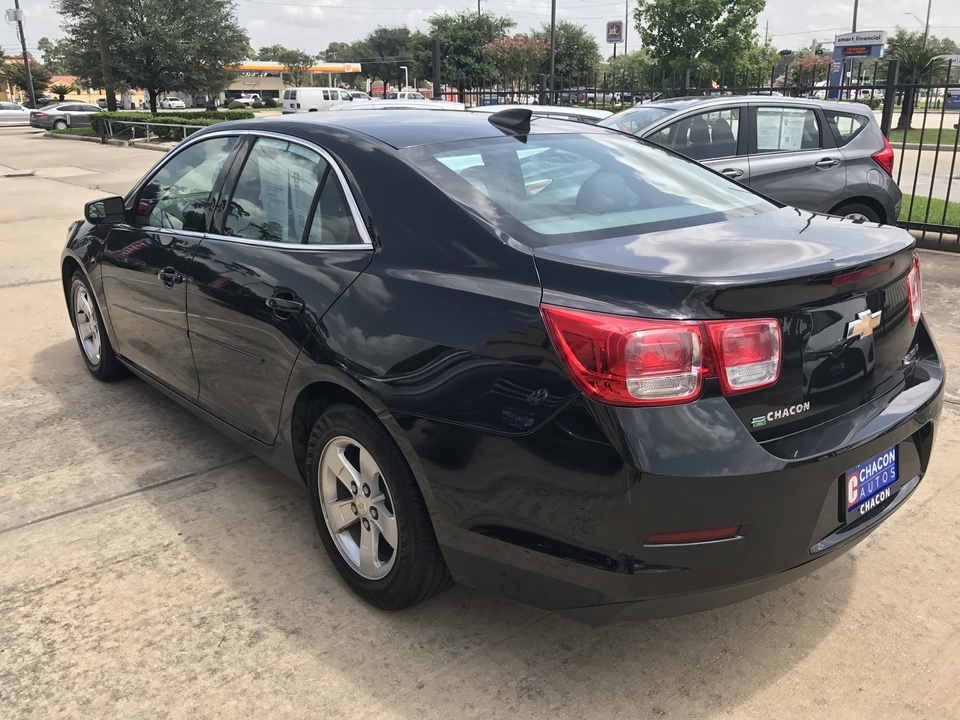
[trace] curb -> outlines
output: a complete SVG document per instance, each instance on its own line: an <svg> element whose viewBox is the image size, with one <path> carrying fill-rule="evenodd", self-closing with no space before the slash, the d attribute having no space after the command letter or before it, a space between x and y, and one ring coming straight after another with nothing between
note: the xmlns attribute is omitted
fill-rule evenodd
<svg viewBox="0 0 960 720"><path fill-rule="evenodd" d="M119 147L131 147L139 149L146 149L163 152L167 152L175 146L161 146L142 141L130 140L132 141L110 139L103 143L99 137L92 136L63 135L46 132L43 137L59 140L65 140L87 142L99 144L106 144Z"/></svg>

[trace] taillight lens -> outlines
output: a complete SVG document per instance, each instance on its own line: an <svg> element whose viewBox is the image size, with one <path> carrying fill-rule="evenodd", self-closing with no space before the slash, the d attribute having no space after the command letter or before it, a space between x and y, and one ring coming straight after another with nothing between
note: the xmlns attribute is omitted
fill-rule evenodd
<svg viewBox="0 0 960 720"><path fill-rule="evenodd" d="M33 114L35 118L36 117L44 117L48 114L41 112L37 112Z"/></svg>
<svg viewBox="0 0 960 720"><path fill-rule="evenodd" d="M708 322L652 320L543 305L541 309L545 324L566 370L573 381L587 396L607 404L626 406L661 406L691 402L701 395L704 377L718 375L724 395L762 388L775 383L779 376L781 335L779 324L773 320L727 321Z"/></svg>
<svg viewBox="0 0 960 720"><path fill-rule="evenodd" d="M718 361L717 372L724 394L729 395L768 387L776 382L779 376L781 355L781 333L779 323L773 320L752 321L718 321L705 323L714 355Z"/></svg>
<svg viewBox="0 0 960 720"><path fill-rule="evenodd" d="M911 321L914 325L918 323L922 313L922 282L921 278L919 257L914 255L911 267L907 274L906 279L907 291Z"/></svg>
<svg viewBox="0 0 960 720"><path fill-rule="evenodd" d="M872 155L873 160L891 177L893 173L894 159L894 152L886 137L882 136L884 144L884 149L877 152Z"/></svg>

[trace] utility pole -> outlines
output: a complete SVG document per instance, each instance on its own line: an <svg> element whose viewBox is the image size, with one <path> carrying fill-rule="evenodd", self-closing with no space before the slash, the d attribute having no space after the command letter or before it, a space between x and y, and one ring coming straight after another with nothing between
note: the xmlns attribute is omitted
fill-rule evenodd
<svg viewBox="0 0 960 720"><path fill-rule="evenodd" d="M99 47L107 106L107 111L116 112L117 108L113 78L112 63L108 41L106 35L106 21L104 0L94 0L93 4L96 14L96 23ZM151 105L156 101L151 96Z"/></svg>
<svg viewBox="0 0 960 720"><path fill-rule="evenodd" d="M857 31L857 27L858 7L859 0L854 0L853 14L852 25L852 31L855 32Z"/></svg>
<svg viewBox="0 0 960 720"><path fill-rule="evenodd" d="M769 40L769 21L766 21L765 28L765 36L764 43L765 47L768 44Z"/></svg>
<svg viewBox="0 0 960 720"><path fill-rule="evenodd" d="M551 95L549 103L551 105L555 104L555 80L554 76L555 72L555 40L556 18L556 0L551 0L550 46L549 67L550 80L549 78Z"/></svg>
<svg viewBox="0 0 960 720"><path fill-rule="evenodd" d="M23 15L19 4L19 0L15 0L15 12L17 25L21 43L23 60L24 61L28 95L31 107L36 109L37 105L33 84L29 58L24 32L22 19Z"/></svg>
<svg viewBox="0 0 960 720"><path fill-rule="evenodd" d="M623 54L626 55L628 51L627 46L627 38L629 22L630 19L629 14L629 8L630 0L625 0L625 19L623 29L623 39L624 49Z"/></svg>
<svg viewBox="0 0 960 720"><path fill-rule="evenodd" d="M481 0L477 0L478 16L478 18L481 14Z"/></svg>
<svg viewBox="0 0 960 720"><path fill-rule="evenodd" d="M932 0L928 0L928 7L927 11L925 27L923 44L923 48L925 49L928 41L930 29L930 20L932 4Z"/></svg>

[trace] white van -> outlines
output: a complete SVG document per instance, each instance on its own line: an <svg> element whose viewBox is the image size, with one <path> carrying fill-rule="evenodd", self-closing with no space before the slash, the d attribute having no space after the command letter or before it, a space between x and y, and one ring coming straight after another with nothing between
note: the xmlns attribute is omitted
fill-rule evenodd
<svg viewBox="0 0 960 720"><path fill-rule="evenodd" d="M348 91L342 89L330 87L323 88L317 87L286 88L283 95L282 108L282 114L324 111L329 110L333 105L354 100Z"/></svg>

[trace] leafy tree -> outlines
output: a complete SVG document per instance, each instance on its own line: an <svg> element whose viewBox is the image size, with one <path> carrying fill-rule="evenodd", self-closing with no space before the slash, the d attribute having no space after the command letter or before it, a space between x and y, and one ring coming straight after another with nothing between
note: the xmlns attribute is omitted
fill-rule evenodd
<svg viewBox="0 0 960 720"><path fill-rule="evenodd" d="M518 86L538 72L543 64L544 58L549 56L549 45L539 36L519 33L513 36L504 36L486 45L485 51L497 67L500 72L502 80L506 81L517 82Z"/></svg>
<svg viewBox="0 0 960 720"><path fill-rule="evenodd" d="M808 50L801 50L793 55L790 63L786 70L786 76L784 86L799 95L804 94L816 86L819 82L827 81L834 64L832 57L828 55L818 55Z"/></svg>
<svg viewBox="0 0 960 720"><path fill-rule="evenodd" d="M461 12L456 14L435 14L428 19L430 29L414 49L416 60L415 73L427 78L431 75L432 59L430 45L431 40L439 40L441 49L441 76L444 82L455 84L462 94L469 85L492 83L498 76L498 70L490 56L483 51L486 45L505 35L516 24L513 20L488 13Z"/></svg>
<svg viewBox="0 0 960 720"><path fill-rule="evenodd" d="M297 87L302 86L308 77L309 69L314 63L315 57L301 50L295 49L289 49L279 45L275 45L262 48L259 53L259 59L277 62L283 65L286 69L286 73L291 84Z"/></svg>
<svg viewBox="0 0 960 720"><path fill-rule="evenodd" d="M63 83L58 83L53 85L49 86L48 90L52 93L58 96L58 100L61 102L65 100L66 95L77 91L77 87L75 85Z"/></svg>
<svg viewBox="0 0 960 720"><path fill-rule="evenodd" d="M46 37L41 37L37 42L37 46L41 54L41 59L44 66L54 75L62 75L67 73L66 60L66 45L64 39L53 41Z"/></svg>
<svg viewBox="0 0 960 720"><path fill-rule="evenodd" d="M928 82L946 65L940 57L941 51L940 44L933 38L925 42L922 32L908 32L901 28L887 42L886 55L900 61L898 82L904 84L903 97L897 129L906 130L911 127L912 117L915 107L919 83Z"/></svg>
<svg viewBox="0 0 960 720"><path fill-rule="evenodd" d="M612 74L614 84L621 80L628 86L639 88L654 84L644 82L645 78L650 78L650 74L655 62L646 48L629 53L620 55L609 60L609 68Z"/></svg>
<svg viewBox="0 0 960 720"><path fill-rule="evenodd" d="M400 66L407 66L409 71L412 64L412 44L417 33L413 33L404 25L394 27L378 27L359 43L354 48L364 69L364 74L371 78L377 78L400 86L405 76Z"/></svg>
<svg viewBox="0 0 960 720"><path fill-rule="evenodd" d="M585 26L561 20L556 23L555 34L555 75L559 78L587 77L596 73L602 58L596 38L586 30ZM535 34L549 44L550 32L549 24L544 24ZM545 74L549 73L549 54L540 71Z"/></svg>
<svg viewBox="0 0 960 720"><path fill-rule="evenodd" d="M691 68L722 68L729 72L743 69L749 62L749 54L758 44L756 34L757 16L765 8L766 0L638 0L634 15L635 24L643 44L669 71L680 71Z"/></svg>
<svg viewBox="0 0 960 720"><path fill-rule="evenodd" d="M29 87L26 74L26 67L22 59L13 59L5 62L2 67L2 74L7 83L18 88L29 96ZM52 75L49 70L35 61L30 59L30 72L34 93L34 97L39 98L49 85Z"/></svg>

